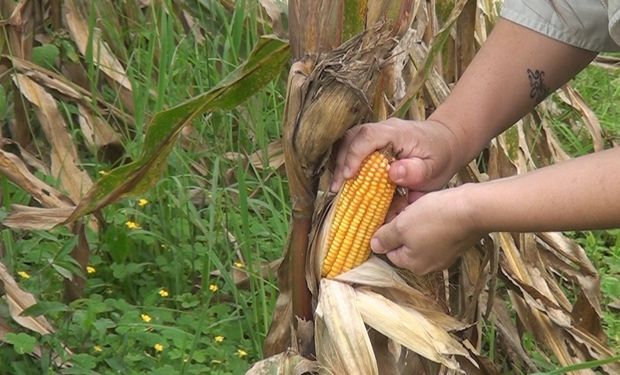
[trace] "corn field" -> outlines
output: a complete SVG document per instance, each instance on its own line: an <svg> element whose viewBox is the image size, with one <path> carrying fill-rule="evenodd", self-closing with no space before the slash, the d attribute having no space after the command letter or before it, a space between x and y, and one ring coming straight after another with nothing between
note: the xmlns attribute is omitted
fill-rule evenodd
<svg viewBox="0 0 620 375"><path fill-rule="evenodd" d="M0 173L28 196L25 204L13 204L1 224L21 233L62 228L74 238L67 251L71 258L60 293L66 302L85 298L85 276L93 256L93 234L102 233L112 206L155 188L177 146L186 149L201 143L191 136L196 124L211 114L232 111L284 72L288 72L280 138L249 157L233 152L220 155L231 160L245 159L256 170L285 168L292 216L282 258L264 266L265 272L277 266L278 295L263 346L263 357L248 370L248 374L301 374L305 373L354 374L470 374L533 373L540 370L532 352L561 367L591 362L573 373L620 373L616 348L611 347L601 324L603 311L599 274L581 246L563 233L491 233L448 270L422 277L392 266L383 257L373 256L355 268L333 277L322 277L329 226L334 219L334 194L329 193L335 146L346 130L358 124L394 117L423 121L444 101L497 20L501 2L490 0L344 0L261 0L255 27L263 32L244 62L224 79L208 88L188 88L187 101L168 107L158 92L163 83L139 96L127 72L132 53L113 32L149 20L150 10L159 7L185 34L209 44L209 26L198 23L194 9L216 5L230 13L251 5L243 1L104 1L100 7L82 0L1 0L0 82L7 113L0 150ZM549 121L567 105L579 114L573 125L586 130L595 151L617 146L617 139L607 137L578 91L568 84L507 131L491 141L483 153L450 181L450 187L520 174L570 158ZM6 342L7 334L26 330L47 336L57 330L44 314L31 313L37 299L17 283L10 268L0 263L0 272L8 313L0 323L0 340ZM62 345L53 348L53 368L69 370L75 348ZM493 326L496 349L491 359L485 341L489 326ZM152 60L172 59L159 44L150 51ZM109 169L100 174L83 159L105 162ZM610 67L618 62L613 56L600 56L594 63ZM157 111L148 117L139 108L151 100ZM51 350L38 345L30 355L40 357ZM127 150L127 140L140 139L138 150ZM61 40L62 51L49 47L51 40ZM197 162L191 171L206 174ZM114 93L115 101L106 100L105 93ZM235 246L237 242L227 231L227 237ZM239 284L249 279L243 272Z"/></svg>

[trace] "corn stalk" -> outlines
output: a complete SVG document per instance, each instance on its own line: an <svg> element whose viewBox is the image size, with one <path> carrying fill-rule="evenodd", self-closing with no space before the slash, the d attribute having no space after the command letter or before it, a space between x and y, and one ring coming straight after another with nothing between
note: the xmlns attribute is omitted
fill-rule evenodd
<svg viewBox="0 0 620 375"><path fill-rule="evenodd" d="M289 40L294 60L289 74L284 122L284 155L293 213L289 239L279 274L280 294L264 349L265 356L296 350L301 355L317 359L321 373L444 373L499 374L500 367L480 355L483 341L483 325L491 324L498 328L496 362L528 372L538 369L521 344L524 331L532 335L543 354L563 365L614 356L600 327L601 312L598 274L580 246L558 233L519 234L495 233L464 254L460 262L448 271L421 278L393 268L375 257L355 269L333 279L321 279L316 266L320 262L331 196L327 194L333 146L348 128L360 123L396 116L417 120L425 119L449 95L449 85L460 77L498 15L495 1L458 0L451 2L419 1L289 1ZM486 154L488 169L481 172L473 162L450 181L452 186L522 173L567 158L542 114L555 111L549 100L507 132L491 142ZM509 316L506 301L511 301L520 325ZM570 102L582 113L592 114L583 108L583 102L573 98ZM618 365L608 364L600 368L607 373L619 372ZM601 132L591 121L585 121L594 137ZM573 280L572 290L565 292L561 279ZM543 128L542 137L534 138L533 128ZM249 373L267 373L255 366ZM507 288L497 288L499 277ZM566 296L572 293L578 297L572 301Z"/></svg>

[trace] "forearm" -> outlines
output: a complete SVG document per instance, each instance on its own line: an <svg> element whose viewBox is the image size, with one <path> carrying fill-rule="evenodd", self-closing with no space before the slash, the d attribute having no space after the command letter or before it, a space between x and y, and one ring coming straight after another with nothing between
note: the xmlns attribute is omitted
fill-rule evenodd
<svg viewBox="0 0 620 375"><path fill-rule="evenodd" d="M586 66L595 57L596 53L573 47L506 20L500 20L481 49L454 88L447 100L428 118L440 122L450 128L457 140L456 148L458 153L454 168L459 168L474 158L490 140L526 114L548 94L555 90L573 77Z"/></svg>
<svg viewBox="0 0 620 375"><path fill-rule="evenodd" d="M620 147L592 154L531 172L523 175L477 184L463 185L462 199L466 204L475 229L481 232L509 231L514 232L549 231L599 229L620 227L620 197L618 188L620 184Z"/></svg>

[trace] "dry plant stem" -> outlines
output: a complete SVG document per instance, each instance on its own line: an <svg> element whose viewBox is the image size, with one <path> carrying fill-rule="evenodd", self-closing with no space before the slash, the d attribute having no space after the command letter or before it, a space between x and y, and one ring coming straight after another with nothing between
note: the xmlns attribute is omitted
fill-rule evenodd
<svg viewBox="0 0 620 375"><path fill-rule="evenodd" d="M62 11L61 6L62 8L61 0L50 0L49 4L50 12L50 17L52 26L54 30L58 30L63 27L62 26Z"/></svg>
<svg viewBox="0 0 620 375"><path fill-rule="evenodd" d="M305 173L300 163L299 156L295 151L294 142L295 123L302 106L303 92L302 88L313 66L311 61L294 63L290 70L287 91L287 100L285 109L283 147L286 172L289 179L289 187L292 203L292 226L284 263L281 271L289 274L280 275L280 287L290 290L292 300L293 318L292 324L296 324L297 318L308 321L312 320L313 313L311 303L311 296L305 278L306 251L308 244L308 235L310 231L316 187ZM273 337L283 334L273 333L274 326L268 336L269 341L281 342L285 339ZM275 352L283 351L287 347L277 348L282 344L273 344L274 348L268 348ZM302 356L310 353L304 353L302 348ZM285 316L279 319L287 319Z"/></svg>
<svg viewBox="0 0 620 375"><path fill-rule="evenodd" d="M468 0L459 17L456 22L456 32L457 36L456 43L457 56L456 63L456 69L457 79L461 76L475 55L475 40L474 36L477 10L477 1L473 0Z"/></svg>

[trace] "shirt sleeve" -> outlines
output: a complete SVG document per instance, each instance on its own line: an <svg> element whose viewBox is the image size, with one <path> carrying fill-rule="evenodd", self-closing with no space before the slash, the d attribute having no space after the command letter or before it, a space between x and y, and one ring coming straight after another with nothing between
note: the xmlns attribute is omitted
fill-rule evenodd
<svg viewBox="0 0 620 375"><path fill-rule="evenodd" d="M609 33L609 22L608 11L600 0L560 0L556 1L526 0L504 0L501 12L501 17L538 32L549 37L579 48L594 51L620 51L620 46L614 42Z"/></svg>

